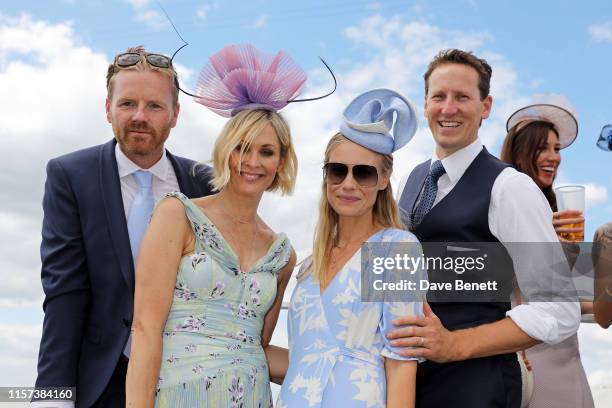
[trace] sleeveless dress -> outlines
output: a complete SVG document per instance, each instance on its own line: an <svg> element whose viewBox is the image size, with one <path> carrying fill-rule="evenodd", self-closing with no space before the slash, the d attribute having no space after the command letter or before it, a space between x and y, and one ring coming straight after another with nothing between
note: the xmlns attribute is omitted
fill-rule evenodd
<svg viewBox="0 0 612 408"><path fill-rule="evenodd" d="M538 344L526 350L527 356L532 366L534 375L534 391L528 407L533 408L594 408L594 402L586 375L581 362L577 333L555 345L544 344Z"/></svg>
<svg viewBox="0 0 612 408"><path fill-rule="evenodd" d="M414 358L402 357L397 352L402 349L391 346L385 336L393 327L391 321L397 317L409 315L422 315L422 300L425 296L424 292L415 293L414 301L396 302L361 302L361 252L360 248L335 276L321 295L318 281L310 273L298 281L291 298L288 314L289 355L289 367L280 392L276 408L337 407L349 408L384 407L386 403L386 381L383 357L399 360L418 360ZM419 243L414 235L406 231L389 228L370 237L367 242ZM416 280L427 279L426 272L421 268L412 279ZM302 264L301 273L309 266L309 258ZM416 251L411 256L420 256Z"/></svg>
<svg viewBox="0 0 612 408"><path fill-rule="evenodd" d="M260 340L265 315L275 300L277 287L277 275L289 261L292 249L286 234L279 234L265 255L257 261L249 271L241 272L238 258L217 228L197 206L181 193L175 192L165 196L178 198L184 205L187 217L196 237L194 253L182 257L178 270L173 300L163 334L163 346L161 366L155 403L156 408L177 407L272 407L268 368L264 352Z"/></svg>

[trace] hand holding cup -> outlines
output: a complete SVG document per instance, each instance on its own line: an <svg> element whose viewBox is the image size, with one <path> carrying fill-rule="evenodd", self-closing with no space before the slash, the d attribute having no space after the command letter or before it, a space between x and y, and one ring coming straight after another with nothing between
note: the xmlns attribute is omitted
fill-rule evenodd
<svg viewBox="0 0 612 408"><path fill-rule="evenodd" d="M569 238L583 233L583 227L578 226L583 224L585 219L582 212L583 211L570 209L556 212L553 213L553 221L552 219L553 226L561 242L574 242L574 240Z"/></svg>
<svg viewBox="0 0 612 408"><path fill-rule="evenodd" d="M578 185L571 185L555 188L555 194L559 211L553 214L553 224L561 242L584 242L584 223L585 219L583 214L585 209L585 187Z"/></svg>

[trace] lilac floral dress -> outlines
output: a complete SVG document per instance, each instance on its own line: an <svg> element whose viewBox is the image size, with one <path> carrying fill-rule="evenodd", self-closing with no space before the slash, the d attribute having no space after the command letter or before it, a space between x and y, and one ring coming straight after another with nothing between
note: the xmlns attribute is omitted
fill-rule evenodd
<svg viewBox="0 0 612 408"><path fill-rule="evenodd" d="M193 254L183 256L179 265L173 302L166 323L163 336L163 352L155 406L159 408L172 407L272 407L267 361L260 340L265 315L275 299L277 287L277 275L290 259L291 246L285 234L279 234L267 252L249 271L240 272L238 258L218 230L200 209L181 193L171 193L166 196L178 198L185 206L186 213L196 237L195 250Z"/></svg>

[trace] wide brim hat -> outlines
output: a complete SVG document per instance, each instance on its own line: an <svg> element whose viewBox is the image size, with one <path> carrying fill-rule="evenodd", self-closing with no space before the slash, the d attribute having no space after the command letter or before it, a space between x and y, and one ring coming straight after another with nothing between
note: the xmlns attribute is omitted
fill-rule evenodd
<svg viewBox="0 0 612 408"><path fill-rule="evenodd" d="M598 140L596 143L598 147L605 151L612 151L612 124L606 124L602 129Z"/></svg>
<svg viewBox="0 0 612 408"><path fill-rule="evenodd" d="M340 132L348 139L366 148L382 154L390 154L408 143L414 136L418 128L418 116L414 104L407 98L395 91L387 89L374 89L361 94L351 101L343 113L343 120L340 126Z"/></svg>
<svg viewBox="0 0 612 408"><path fill-rule="evenodd" d="M562 149L572 144L575 140L578 134L578 123L576 117L568 110L558 105L541 103L539 104L533 104L519 109L512 114L507 121L506 128L508 131L518 125L523 126L536 121L542 121L551 123L558 134L560 147Z"/></svg>

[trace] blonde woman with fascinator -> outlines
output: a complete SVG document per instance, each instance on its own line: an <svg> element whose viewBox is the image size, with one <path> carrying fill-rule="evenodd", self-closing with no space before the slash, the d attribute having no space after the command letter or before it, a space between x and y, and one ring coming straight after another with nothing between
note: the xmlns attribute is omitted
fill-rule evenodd
<svg viewBox="0 0 612 408"><path fill-rule="evenodd" d="M401 357L385 337L393 319L403 315L422 315L421 294L417 293L411 302L361 302L361 256L363 243L400 242L419 244L413 234L403 230L389 180L392 172L393 160L391 153L406 144L417 129L416 113L411 103L392 90L377 89L358 96L345 110L340 132L331 138L325 152L322 191L312 253L302 264L288 311L289 365L277 403L277 407L413 407L415 397L416 359ZM413 279L424 278L425 271L419 269Z"/></svg>
<svg viewBox="0 0 612 408"><path fill-rule="evenodd" d="M501 160L513 165L517 170L530 176L541 190L554 212L552 222L561 241L565 241L564 233L577 232L563 224L584 222L583 213L573 210L557 212L557 204L552 185L561 163L561 150L569 146L576 139L578 131L577 120L570 110L552 103L538 103L521 108L511 115L507 123L508 133L504 141L501 154ZM534 408L556 407L589 408L594 406L590 388L581 361L577 333L558 344L552 345L541 343L526 350L526 356L532 368L534 380L533 393L527 407ZM592 302L581 302L581 310L583 314L593 313Z"/></svg>
<svg viewBox="0 0 612 408"><path fill-rule="evenodd" d="M282 51L272 56L264 54L249 45L227 46L212 57L200 77L197 101L229 119L215 143L213 154L214 175L212 184L218 194L190 200L180 193L172 193L158 204L143 241L136 273L135 308L132 329L132 349L127 378L127 406L135 407L272 407L268 368L265 353L278 317L284 291L295 263L295 253L286 235L272 231L257 213L260 201L265 191L278 191L287 195L293 190L297 169L297 160L288 125L278 111L297 95L306 78L304 72Z"/></svg>

